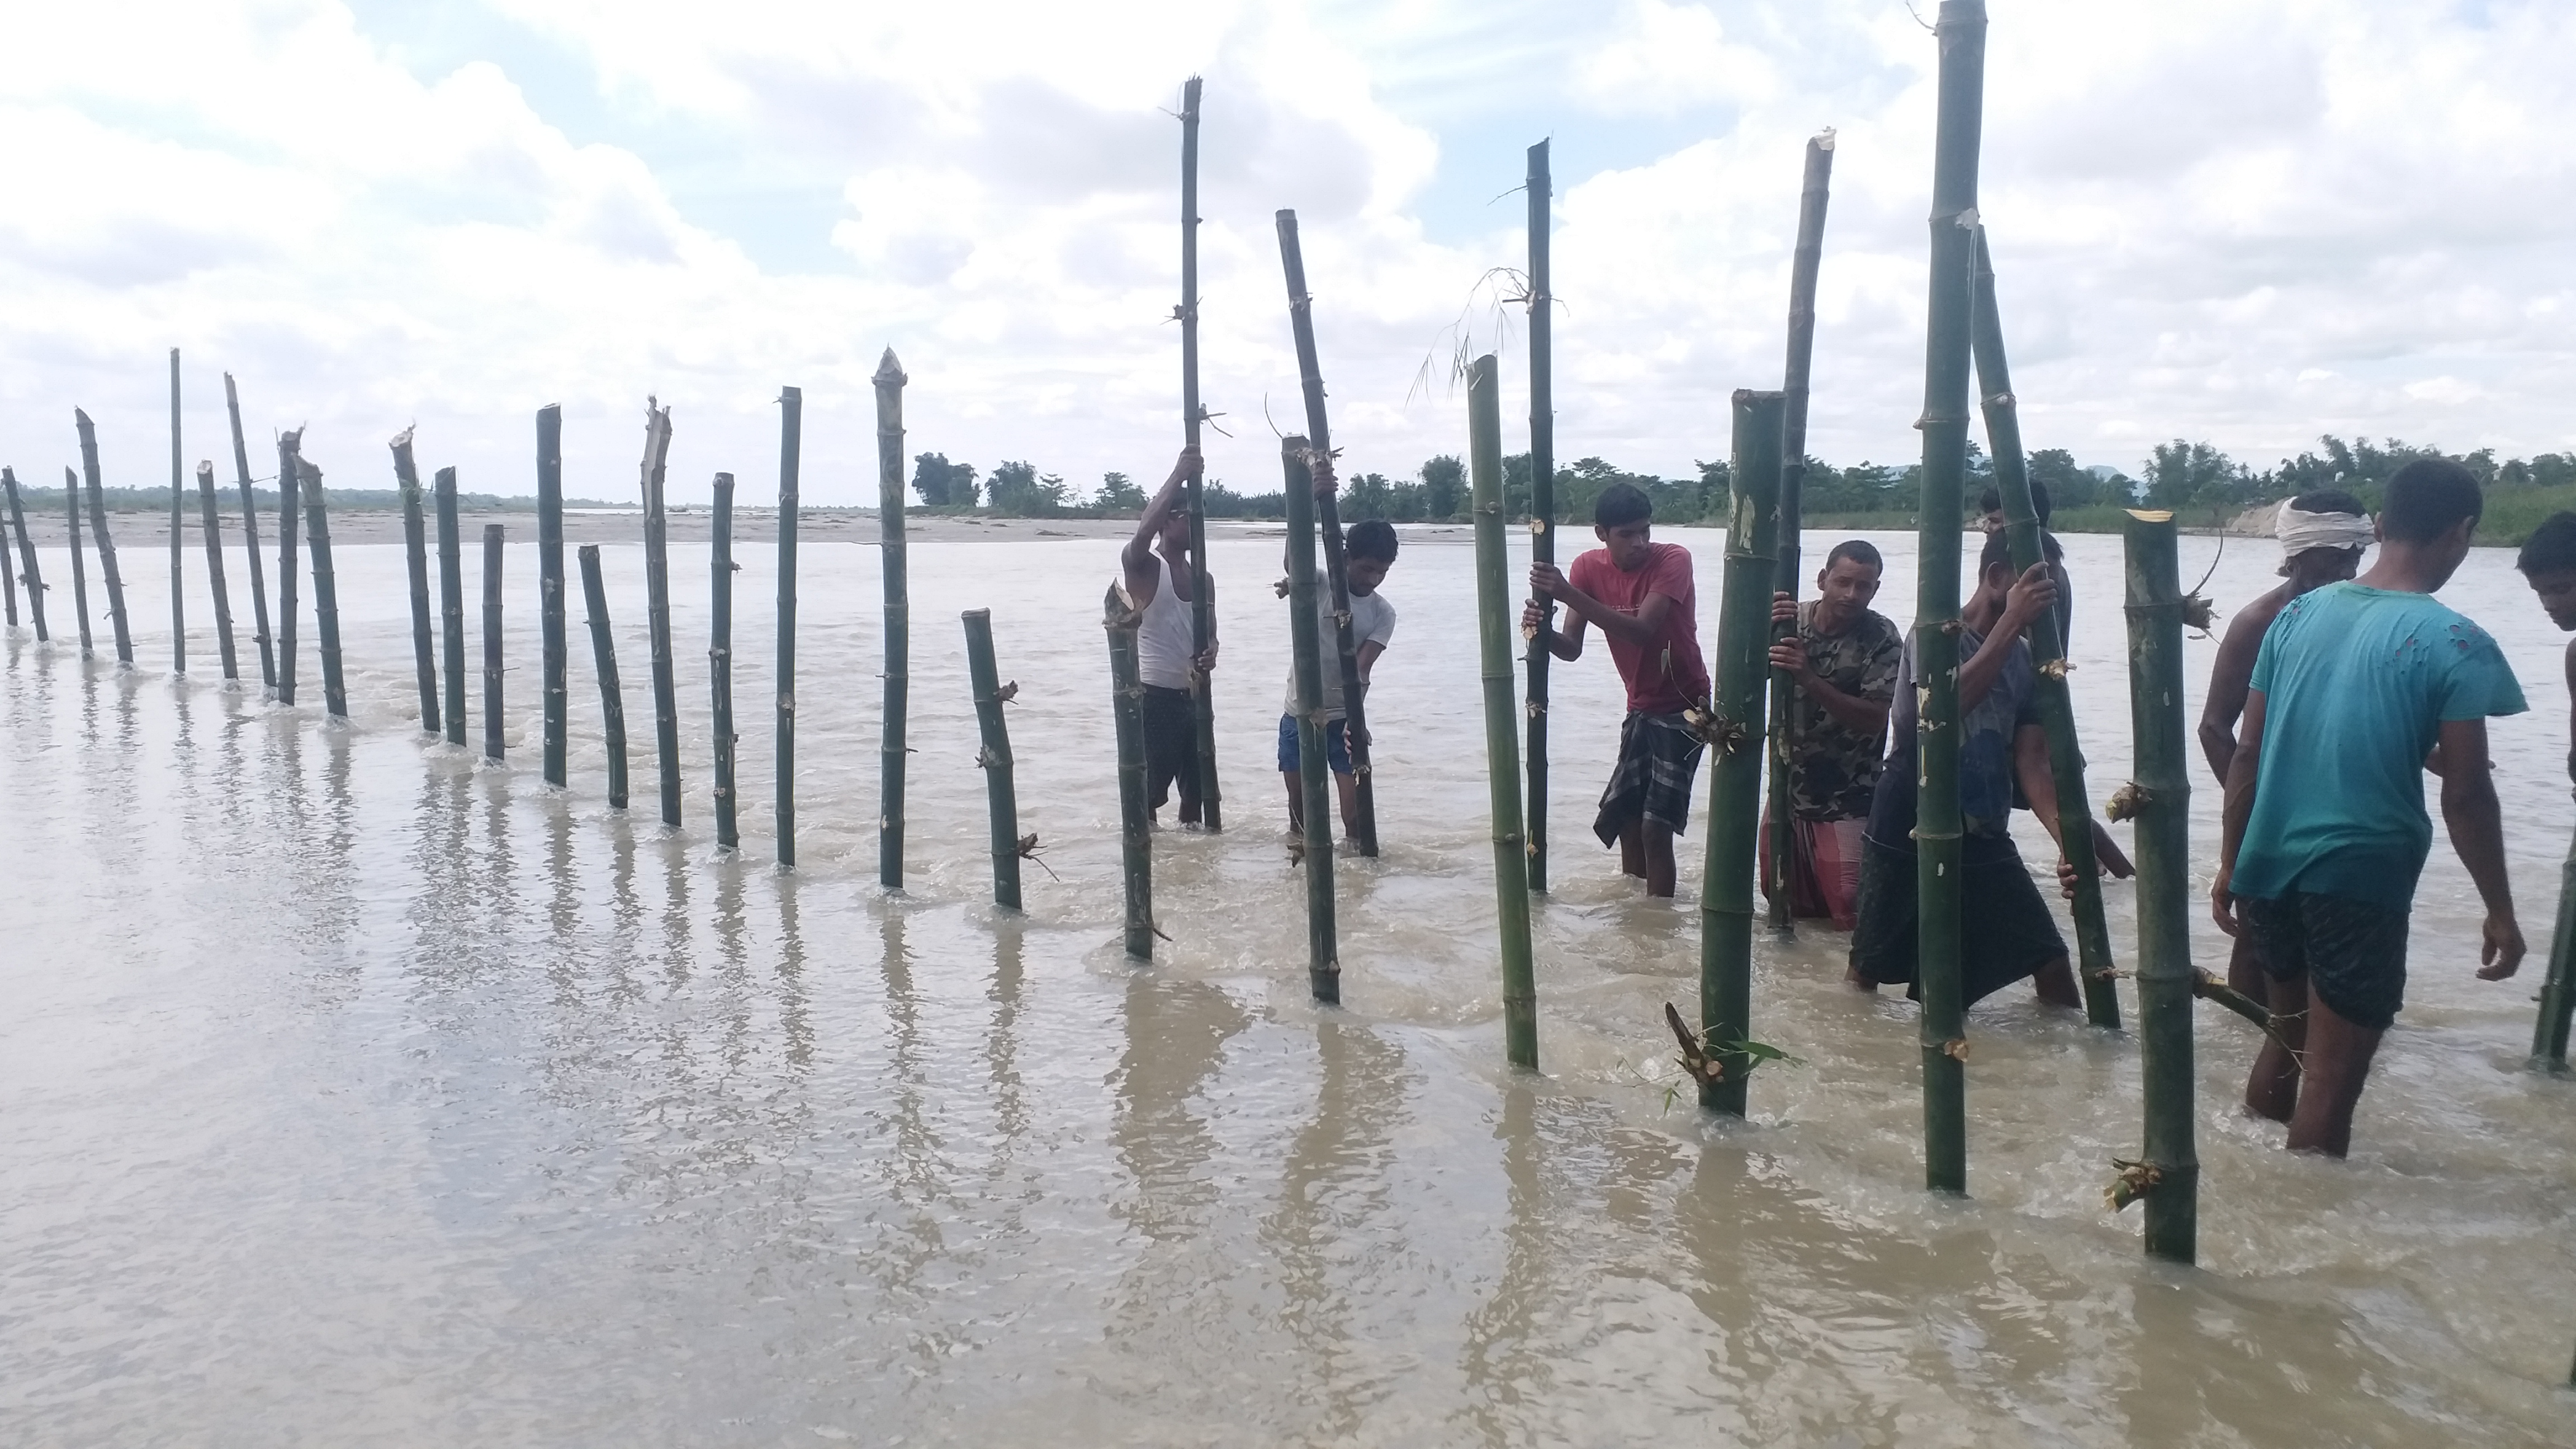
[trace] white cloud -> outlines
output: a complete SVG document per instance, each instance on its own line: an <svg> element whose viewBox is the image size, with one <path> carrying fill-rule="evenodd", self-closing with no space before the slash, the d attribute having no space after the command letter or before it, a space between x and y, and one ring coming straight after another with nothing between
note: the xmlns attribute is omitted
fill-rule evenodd
<svg viewBox="0 0 2576 1449"><path fill-rule="evenodd" d="M1618 34L1575 62L1577 94L1605 113L1670 115L1698 104L1725 103L1749 107L1776 98L1780 85L1772 63L1759 49L1730 42L1718 17L1704 6L1655 0L1631 0Z"/></svg>

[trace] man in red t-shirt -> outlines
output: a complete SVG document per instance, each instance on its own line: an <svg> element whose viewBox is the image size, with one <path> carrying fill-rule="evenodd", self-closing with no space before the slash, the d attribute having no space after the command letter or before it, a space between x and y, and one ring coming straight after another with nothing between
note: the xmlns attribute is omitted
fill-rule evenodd
<svg viewBox="0 0 2576 1449"><path fill-rule="evenodd" d="M1604 844L1619 844L1624 874L1643 878L1651 896L1673 896L1676 873L1673 838L1685 829L1692 784L1704 745L1683 721L1683 712L1708 700L1709 678L1696 636L1694 579L1690 555L1680 546L1650 542L1652 502L1642 490L1621 481L1604 489L1595 506L1595 532L1605 547L1583 553L1564 574L1548 563L1533 563L1529 576L1532 592L1564 604L1573 622L1563 633L1546 627L1536 599L1525 607L1522 623L1560 660L1580 658L1586 625L1600 628L1629 694L1618 761L1602 798L1594 829Z"/></svg>

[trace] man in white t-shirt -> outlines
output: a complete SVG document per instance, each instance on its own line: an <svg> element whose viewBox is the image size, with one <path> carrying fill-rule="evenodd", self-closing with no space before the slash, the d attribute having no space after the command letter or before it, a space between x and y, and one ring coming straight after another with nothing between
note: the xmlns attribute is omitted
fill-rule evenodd
<svg viewBox="0 0 2576 1449"><path fill-rule="evenodd" d="M1190 559L1191 516L1185 487L1204 468L1199 448L1184 447L1169 477L1145 509L1122 555L1123 585L1138 614L1137 635L1149 809L1158 812L1177 789L1180 824L1189 829L1202 824L1204 759L1198 753L1193 694L1201 683L1193 677L1213 670L1218 646L1212 631L1205 653L1193 655L1193 611L1199 584L1209 582L1202 562Z"/></svg>
<svg viewBox="0 0 2576 1449"><path fill-rule="evenodd" d="M1344 542L1352 634L1360 680L1364 691L1374 663L1389 645L1396 622L1396 609L1378 590L1396 558L1398 543L1393 527L1382 520L1366 520L1349 526ZM1357 783L1346 737L1346 712L1339 664L1327 662L1323 674L1328 762L1335 779L1346 834L1352 832L1357 808ZM1295 677L1292 667L1279 729L1278 761L1288 793L1291 833L1302 831L1304 823ZM1338 636L1329 589L1316 590L1321 637L1327 650L1338 649ZM1317 492L1328 494L1335 485L1328 467L1316 468Z"/></svg>

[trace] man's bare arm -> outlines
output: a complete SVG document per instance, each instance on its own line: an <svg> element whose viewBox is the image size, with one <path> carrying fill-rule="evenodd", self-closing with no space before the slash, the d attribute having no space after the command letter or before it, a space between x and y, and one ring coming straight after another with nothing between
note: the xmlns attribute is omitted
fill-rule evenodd
<svg viewBox="0 0 2576 1449"><path fill-rule="evenodd" d="M2500 808L2490 772L2485 720L2443 721L2440 730L2440 748L2446 762L2441 795L2444 819L2453 847L2471 876L2487 912L2482 931L2480 979L2495 980L2513 976L2526 951L2515 917L2501 831Z"/></svg>
<svg viewBox="0 0 2576 1449"><path fill-rule="evenodd" d="M2265 720L2265 696L2261 690L2249 690L2236 748L2231 761L2222 804L2222 834L2220 867L2212 888L2213 916L2220 928L2231 937L2237 934L2231 878L2238 851L2251 811L2259 778Z"/></svg>
<svg viewBox="0 0 2576 1449"><path fill-rule="evenodd" d="M1607 636L1639 644L1651 643L1660 635L1662 623L1676 602L1669 594L1649 593L1634 616L1610 607L1577 588L1552 564L1533 562L1529 575L1531 589L1561 602L1576 619L1596 626Z"/></svg>
<svg viewBox="0 0 2576 1449"><path fill-rule="evenodd" d="M2240 613L2230 624L2213 667L2198 733L2199 742L2216 779L2224 788L2237 745L2235 727L2244 709L2261 643L2276 611L2258 608Z"/></svg>
<svg viewBox="0 0 2576 1449"><path fill-rule="evenodd" d="M1960 666L1957 681L1958 710L1962 718L1981 703L2000 677L2006 662L2032 620L2053 608L2056 597L2055 585L2044 564L2035 564L2011 586L2003 614L1983 640L1977 654Z"/></svg>
<svg viewBox="0 0 2576 1449"><path fill-rule="evenodd" d="M1159 586L1160 571L1156 569L1152 546L1181 499L1187 480L1198 475L1204 465L1196 446L1183 447L1170 476L1142 513L1136 530L1122 552L1122 563L1127 589L1136 607L1143 608Z"/></svg>

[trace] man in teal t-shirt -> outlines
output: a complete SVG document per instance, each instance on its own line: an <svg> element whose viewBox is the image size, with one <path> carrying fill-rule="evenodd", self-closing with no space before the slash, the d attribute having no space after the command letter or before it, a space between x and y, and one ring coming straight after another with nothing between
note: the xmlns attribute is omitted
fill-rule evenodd
<svg viewBox="0 0 2576 1449"><path fill-rule="evenodd" d="M2290 602L2262 639L2239 744L2227 781L2222 858L2212 900L2222 930L2250 934L2263 954L2276 1030L2259 1055L2246 1089L2249 1108L2290 1125L2289 1148L2341 1156L2376 1046L2402 1003L2411 900L2432 840L2421 776L2428 765L2441 774L2444 821L2486 907L2479 977L2499 980L2515 972L2525 948L2512 908L2484 720L2526 709L2518 682L2489 634L2431 597L2464 561L2483 502L2475 477L2447 460L2419 459L2392 476L2378 525L2381 556L2358 580L2329 585Z"/></svg>

